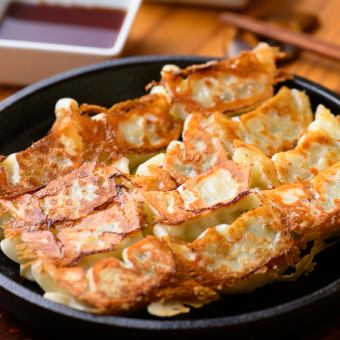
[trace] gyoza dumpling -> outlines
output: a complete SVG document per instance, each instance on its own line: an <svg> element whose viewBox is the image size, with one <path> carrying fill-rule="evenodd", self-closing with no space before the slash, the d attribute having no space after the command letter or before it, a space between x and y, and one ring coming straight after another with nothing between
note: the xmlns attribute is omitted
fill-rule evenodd
<svg viewBox="0 0 340 340"><path fill-rule="evenodd" d="M306 130L313 117L309 100L305 93L294 89L289 89L283 86L274 97L265 102L255 110L247 114L241 116L237 118L239 138L246 143L255 145L264 152L267 156L271 156L275 153L291 149L295 144L300 135Z"/></svg>
<svg viewBox="0 0 340 340"><path fill-rule="evenodd" d="M282 183L291 183L309 179L313 177L319 172L331 166L340 160L340 117L336 117L328 110L324 106L319 105L316 111L315 120L309 125L307 130L299 139L297 145L294 150L274 154L272 158L280 181Z"/></svg>
<svg viewBox="0 0 340 340"><path fill-rule="evenodd" d="M229 114L235 114L251 110L272 95L276 72L275 61L277 54L276 50L261 42L252 52L244 52L239 56L235 58L218 61L209 62L205 64L192 66L182 69L174 65L165 65L161 73L162 77L160 83L166 90L172 103L172 114L176 117L183 119L189 114L195 112L211 113L217 111ZM159 87L155 89L159 93Z"/></svg>
<svg viewBox="0 0 340 340"><path fill-rule="evenodd" d="M0 196L9 197L21 194L25 192L35 190L46 185L52 180L79 167L83 162L94 160L103 161L107 163L118 161L117 166L122 166L127 173L151 156L165 148L172 139L178 138L181 130L181 123L170 115L169 110L170 106L165 95L151 94L140 98L116 104L105 112L99 113L91 117L86 114L81 115L78 103L72 99L65 98L58 101L56 105L56 120L49 134L25 150L9 156L0 162Z"/></svg>

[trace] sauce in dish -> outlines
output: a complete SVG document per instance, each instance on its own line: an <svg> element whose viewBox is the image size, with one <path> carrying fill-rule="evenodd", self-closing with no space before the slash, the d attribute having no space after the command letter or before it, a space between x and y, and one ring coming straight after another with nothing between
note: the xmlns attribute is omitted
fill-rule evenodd
<svg viewBox="0 0 340 340"><path fill-rule="evenodd" d="M0 39L59 44L104 48L111 48L115 42L125 17L126 11L119 9L110 9L67 6L14 2L9 4L0 23Z"/></svg>

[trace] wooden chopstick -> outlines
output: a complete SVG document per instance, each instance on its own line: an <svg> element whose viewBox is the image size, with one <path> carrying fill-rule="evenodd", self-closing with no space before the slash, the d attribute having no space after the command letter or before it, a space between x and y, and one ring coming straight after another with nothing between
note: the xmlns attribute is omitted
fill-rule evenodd
<svg viewBox="0 0 340 340"><path fill-rule="evenodd" d="M340 46L322 40L306 34L279 27L261 20L256 19L246 16L229 12L223 12L220 16L221 22L243 29L283 42L291 44L302 49L306 50L340 61Z"/></svg>

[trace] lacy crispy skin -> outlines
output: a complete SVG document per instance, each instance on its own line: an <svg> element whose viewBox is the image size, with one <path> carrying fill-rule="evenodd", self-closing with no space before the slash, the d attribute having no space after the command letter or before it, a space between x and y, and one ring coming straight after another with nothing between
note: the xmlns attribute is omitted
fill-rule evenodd
<svg viewBox="0 0 340 340"><path fill-rule="evenodd" d="M283 87L272 97L276 71L274 62L277 52L262 43L253 51L234 59L193 66L182 70L172 66L163 67L161 83L143 97L116 104L109 108L87 104L80 105L71 99L61 99L56 106L56 121L48 135L24 151L0 158L0 209L1 249L11 259L19 264L22 277L37 282L47 299L84 311L105 314L124 314L145 308L152 314L165 317L188 312L218 299L225 294L246 293L277 280L292 281L314 269L314 256L330 245L326 241L340 236L340 120L322 105L318 105L314 121L308 96L301 91Z"/></svg>
<svg viewBox="0 0 340 340"><path fill-rule="evenodd" d="M11 197L35 190L46 185L52 180L77 168L86 161L93 161L97 160L115 164L119 169L122 158L129 160L131 168L142 161L165 148L172 139L178 138L181 130L181 122L173 118L169 112L169 104L166 97L159 94L150 94L140 98L120 103L93 116L86 114L86 107L79 108L78 103L71 99L62 99L57 103L55 108L56 120L48 135L35 143L26 150L9 156L0 163L0 197ZM93 106L91 110L97 110Z"/></svg>
<svg viewBox="0 0 340 340"><path fill-rule="evenodd" d="M253 111L231 119L218 112L212 114L208 116L196 113L188 116L185 121L182 136L183 141L172 141L166 150L163 168L179 183L183 182L206 171L212 167L229 159L241 164L252 166L252 176L256 186L263 188L270 188L278 184L277 182L274 165L268 157L275 153L292 148L312 120L312 114L308 97L301 91L282 87L276 95L262 104Z"/></svg>
<svg viewBox="0 0 340 340"><path fill-rule="evenodd" d="M171 99L172 103L171 111L174 116L182 119L186 118L188 114L196 112L208 114L217 111L231 115L249 111L273 95L273 84L275 83L276 71L275 60L279 57L279 53L274 48L270 47L266 44L259 44L252 52L243 52L240 56L231 59L219 61L214 61L201 65L195 65L182 69L174 65L168 65L164 66L161 73L162 77L160 82L157 84L165 88ZM157 86L156 91L160 90Z"/></svg>

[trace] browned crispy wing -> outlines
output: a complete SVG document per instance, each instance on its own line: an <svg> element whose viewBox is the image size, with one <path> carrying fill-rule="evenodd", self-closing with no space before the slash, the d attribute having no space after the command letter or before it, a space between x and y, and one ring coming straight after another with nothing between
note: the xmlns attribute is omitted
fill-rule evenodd
<svg viewBox="0 0 340 340"><path fill-rule="evenodd" d="M162 77L160 83L169 93L172 103L172 113L177 117L184 119L189 114L195 112L211 113L218 111L228 114L234 114L249 111L271 96L273 92L273 85L275 81L276 70L275 61L277 54L275 50L265 44L261 44L251 52L245 52L236 58L219 61L214 61L204 64L191 66L185 69L181 69L173 65L167 65L162 68Z"/></svg>

